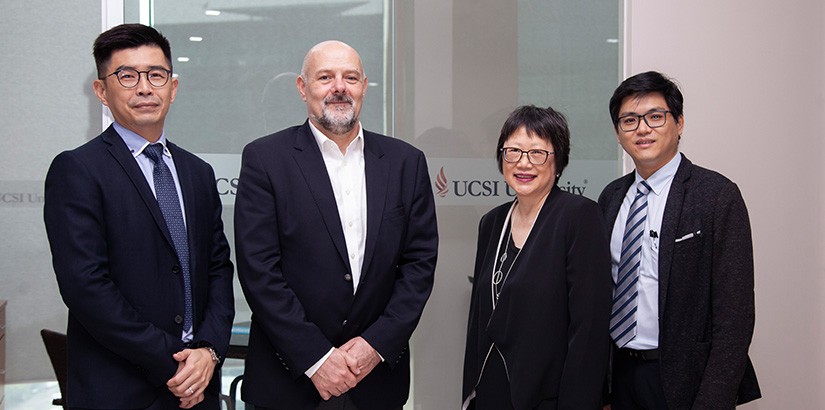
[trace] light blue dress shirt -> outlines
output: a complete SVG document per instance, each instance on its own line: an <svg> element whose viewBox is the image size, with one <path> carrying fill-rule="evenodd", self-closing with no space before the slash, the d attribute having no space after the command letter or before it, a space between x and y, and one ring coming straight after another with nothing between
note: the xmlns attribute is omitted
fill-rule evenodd
<svg viewBox="0 0 825 410"><path fill-rule="evenodd" d="M128 148L139 166L152 192L156 197L153 174L154 164L146 155L141 155L146 147L151 144L150 142L136 133L127 129L114 121L113 126ZM163 146L163 159L170 171L174 180L182 214L183 214L184 225L186 225L186 215L182 193L176 168L171 154L166 145L165 130L159 139L154 143L161 143ZM193 328L183 330L182 339L185 342L190 342L193 337Z"/></svg>
<svg viewBox="0 0 825 410"><path fill-rule="evenodd" d="M673 159L649 177L646 181L651 188L647 198L648 204L648 212L645 224L645 230L646 234L642 236L643 243L641 255L638 302L638 307L636 315L637 325L637 334L625 347L638 350L658 349L659 326L658 319L658 304L659 284L658 280L659 238L664 210L671 184L681 161L681 154L677 152ZM616 283L621 253L622 239L629 210L636 194L638 184L644 179L635 171L635 180L626 194L613 227L610 246L613 282Z"/></svg>

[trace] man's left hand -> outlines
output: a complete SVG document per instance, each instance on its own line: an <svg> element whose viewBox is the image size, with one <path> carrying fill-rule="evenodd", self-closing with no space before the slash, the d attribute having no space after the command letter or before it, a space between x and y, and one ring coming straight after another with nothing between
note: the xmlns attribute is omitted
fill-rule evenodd
<svg viewBox="0 0 825 410"><path fill-rule="evenodd" d="M202 393L198 395L193 395L189 397L185 398L180 398L179 408L185 409L189 409L200 403L200 402L204 400L204 394Z"/></svg>
<svg viewBox="0 0 825 410"><path fill-rule="evenodd" d="M173 357L178 363L178 369L176 373L167 383L168 389L177 397L181 399L181 408L190 408L204 399L204 392L212 377L216 365L212 358L210 351L206 348L198 348L196 349L185 349L174 354Z"/></svg>
<svg viewBox="0 0 825 410"><path fill-rule="evenodd" d="M382 360L378 353L366 340L359 336L350 340L340 347L340 349L346 352L354 358L356 359L357 365L360 370L360 374L357 375L357 381L359 382L371 372Z"/></svg>

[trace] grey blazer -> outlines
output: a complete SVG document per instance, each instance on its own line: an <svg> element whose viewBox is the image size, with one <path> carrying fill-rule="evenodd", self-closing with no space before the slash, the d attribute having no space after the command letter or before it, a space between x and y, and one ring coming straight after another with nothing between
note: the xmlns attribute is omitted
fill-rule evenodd
<svg viewBox="0 0 825 410"><path fill-rule="evenodd" d="M747 210L739 189L734 183L719 173L694 165L683 155L670 189L663 216L659 250L659 342L661 377L668 407L674 409L703 408L726 409L760 398L761 394L748 351L754 328L754 275L751 233ZM635 178L631 173L614 181L603 190L598 201L609 227L613 226L623 199Z"/></svg>

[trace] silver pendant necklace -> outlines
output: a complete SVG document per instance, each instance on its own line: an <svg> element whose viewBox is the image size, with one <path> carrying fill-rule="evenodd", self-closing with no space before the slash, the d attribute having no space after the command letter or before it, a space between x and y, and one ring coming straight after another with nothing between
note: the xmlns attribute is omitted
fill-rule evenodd
<svg viewBox="0 0 825 410"><path fill-rule="evenodd" d="M546 199L546 195L532 222L527 234L527 238L522 246L516 254L506 273L502 271L503 265L507 258L508 249L512 234L509 224L514 210L518 202L517 198L513 203L509 210L504 222L496 250L500 249L507 233L508 233L504 251L499 260L500 264L498 269L496 269L496 262L493 263L493 270L491 280L491 297L493 310L495 310L502 290L507 279L521 252L527 244L528 239Z"/></svg>
<svg viewBox="0 0 825 410"><path fill-rule="evenodd" d="M506 273L501 272L508 255L509 248L509 244L512 240L512 235L511 233L505 243L505 248L499 260L500 264L498 270L494 272L492 280L494 291L494 299L497 303L504 285L517 259L520 254L522 249L519 249L515 256Z"/></svg>
<svg viewBox="0 0 825 410"><path fill-rule="evenodd" d="M509 244L509 239L504 251L501 256L499 260L500 265L498 270L494 272L493 277L493 285L497 285L501 282L502 278L502 271L503 265L507 258L507 253L508 249L507 247ZM509 274L509 269L508 272Z"/></svg>

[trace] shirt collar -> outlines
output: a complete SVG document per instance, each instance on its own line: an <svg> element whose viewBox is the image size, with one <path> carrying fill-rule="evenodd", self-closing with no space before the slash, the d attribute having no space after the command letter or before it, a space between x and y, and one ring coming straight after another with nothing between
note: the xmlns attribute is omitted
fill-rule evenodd
<svg viewBox="0 0 825 410"><path fill-rule="evenodd" d="M308 121L311 131L320 150L324 152L326 146L334 146L337 151L338 149L337 144L325 135L310 121ZM360 151L363 152L363 128L359 120L358 127L358 133L348 147L346 152L349 152L349 148L351 147Z"/></svg>
<svg viewBox="0 0 825 410"><path fill-rule="evenodd" d="M136 133L124 127L115 121L113 124L114 129L115 129L129 149L134 158L142 154L142 153L146 146L150 145L151 143ZM163 154L171 157L171 154L168 149L165 137L165 129L157 142L163 145Z"/></svg>
<svg viewBox="0 0 825 410"><path fill-rule="evenodd" d="M645 181L650 187L652 192L656 195L660 195L665 188L675 175L681 162L682 156L678 151L675 156L670 161L655 172ZM636 170L635 175L634 187L635 186L644 179L637 172Z"/></svg>

